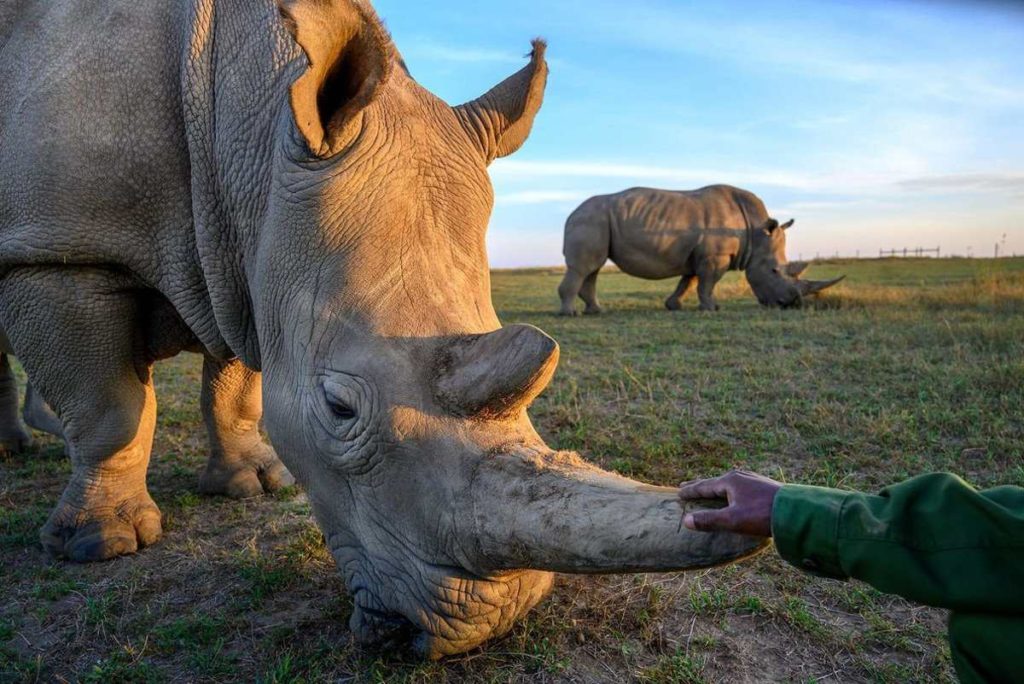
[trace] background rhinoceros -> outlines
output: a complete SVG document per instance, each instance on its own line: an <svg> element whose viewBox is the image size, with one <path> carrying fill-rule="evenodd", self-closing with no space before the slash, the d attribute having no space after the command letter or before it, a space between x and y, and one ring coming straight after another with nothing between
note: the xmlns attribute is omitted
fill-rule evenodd
<svg viewBox="0 0 1024 684"><path fill-rule="evenodd" d="M153 362L188 349L207 354L203 406L215 440L204 488L233 494L274 487L286 477L282 461L303 486L353 598L352 630L364 640L411 631L419 651L430 658L463 651L508 628L549 591L553 571L598 573L703 567L746 556L760 545L747 537L680 532L677 494L600 471L571 453L553 452L536 434L525 410L556 370L558 346L529 325L501 328L492 306L484 236L493 198L486 165L523 145L542 100L547 73L543 43L536 42L529 65L477 100L451 108L414 81L370 6L354 0L185 0L143 4L134 0L8 0L0 6L0 323L2 350L19 356L34 386L60 417L73 464L72 479L41 533L53 555L89 562L132 552L161 535L161 514L145 485L157 405L150 373ZM14 433L11 392L0 392L5 433ZM278 456L258 439L260 412Z"/></svg>
<svg viewBox="0 0 1024 684"><path fill-rule="evenodd" d="M817 293L843 279L820 282L798 280L807 264L786 268L785 231L794 224L792 220L782 225L770 218L763 202L751 192L725 185L714 185L691 191L674 191L640 188L590 198L572 213L566 222L563 252L568 270L559 288L562 315L576 315L574 301L577 295L586 303L585 313L600 313L595 283L601 268L609 258L626 274L653 280L681 276L677 289L664 301L668 310L679 310L682 298L696 283L702 311L718 310L712 290L727 270L743 270L755 295L764 306L798 306L804 296Z"/></svg>

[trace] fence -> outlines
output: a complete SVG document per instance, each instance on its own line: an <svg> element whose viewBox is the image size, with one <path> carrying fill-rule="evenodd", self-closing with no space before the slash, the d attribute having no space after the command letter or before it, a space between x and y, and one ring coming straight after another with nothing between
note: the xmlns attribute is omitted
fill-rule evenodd
<svg viewBox="0 0 1024 684"><path fill-rule="evenodd" d="M919 258L927 256L936 258L940 258L943 253L940 246L933 248L925 248L921 247L911 248L879 249L878 258L895 257L914 257ZM812 261L819 261L823 259L861 259L861 250L856 250L855 255L841 254L837 251L831 255L815 252ZM1004 244L995 244L994 258L1007 257L1016 258L1019 254L1015 251L1008 251ZM956 251L946 253L947 258L954 258L958 257L975 258L973 247L967 247L966 255L956 253ZM804 260L804 254L800 253L798 257L799 262ZM866 256L870 259L874 257Z"/></svg>
<svg viewBox="0 0 1024 684"><path fill-rule="evenodd" d="M926 248L919 247L911 249L909 248L886 250L879 249L879 258L890 257L907 257L911 256L920 258L924 256L934 254L935 258L940 258L940 247L932 248Z"/></svg>

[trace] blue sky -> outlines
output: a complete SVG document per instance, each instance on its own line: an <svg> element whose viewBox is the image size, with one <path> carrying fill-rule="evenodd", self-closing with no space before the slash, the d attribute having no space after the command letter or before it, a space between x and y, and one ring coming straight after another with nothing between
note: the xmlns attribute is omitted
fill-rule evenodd
<svg viewBox="0 0 1024 684"><path fill-rule="evenodd" d="M944 253L991 255L998 241L1003 251L1024 254L1024 3L915 1L693 3L663 0L535 0L499 2L376 0L376 5L416 79L453 105L474 98L523 65L532 36L548 38L551 72L546 99L529 142L517 154L491 166L497 201L488 239L492 266L560 265L563 220L584 198L637 185L686 190L712 183L731 183L757 192L778 219L798 219L789 237L790 258L878 253L879 249L942 245Z"/></svg>

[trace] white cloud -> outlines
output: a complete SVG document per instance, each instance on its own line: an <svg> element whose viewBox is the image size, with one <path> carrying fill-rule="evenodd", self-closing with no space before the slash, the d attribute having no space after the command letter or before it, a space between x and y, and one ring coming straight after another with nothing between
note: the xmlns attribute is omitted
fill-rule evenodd
<svg viewBox="0 0 1024 684"><path fill-rule="evenodd" d="M898 182L899 187L909 191L930 192L1010 192L1017 195L1024 193L1024 173L976 173L972 174L958 174L936 175L908 179Z"/></svg>
<svg viewBox="0 0 1024 684"><path fill-rule="evenodd" d="M863 198L858 199L838 200L811 200L790 202L782 206L772 207L773 213L779 216L785 216L799 214L807 212L820 212L839 211L861 207L875 206L879 203Z"/></svg>
<svg viewBox="0 0 1024 684"><path fill-rule="evenodd" d="M496 204L503 205L523 205L557 203L570 203L581 202L593 193L570 190L530 190L498 194L496 198Z"/></svg>
<svg viewBox="0 0 1024 684"><path fill-rule="evenodd" d="M910 175L906 172L919 172L922 165L918 159L894 159L889 168L873 169L850 164L839 171L801 174L770 170L718 170L667 167L608 162L570 161L535 161L501 160L492 166L492 174L497 183L534 179L539 182L554 178L566 181L573 179L612 179L620 181L621 188L643 183L672 188L687 188L722 182L742 186L767 186L810 194L891 196L899 194L925 194L937 192L1010 192L1016 195L1024 192L1024 172ZM578 201L601 191L552 189L547 187L499 193L498 203L512 205ZM852 201L831 199L823 202L806 201L789 207L818 208L850 205Z"/></svg>
<svg viewBox="0 0 1024 684"><path fill-rule="evenodd" d="M1019 71L1012 65L1000 65L975 57L974 47L941 42L937 30L949 31L951 27L944 24L897 29L897 24L905 24L906 14L895 2L870 8L889 30L867 36L853 29L843 30L833 19L827 23L808 15L777 16L767 4L762 12L748 11L736 21L727 21L728 7L701 13L679 11L674 5L633 4L628 22L623 22L620 2L596 3L590 0L586 19L609 38L668 53L694 54L731 63L744 69L769 70L853 85L871 85L900 98L915 96L985 107L1024 107L1024 90ZM793 36L793 40L784 44L772 43L771 36Z"/></svg>
<svg viewBox="0 0 1024 684"><path fill-rule="evenodd" d="M541 235L531 232L509 229L501 231L489 231L487 238L489 260L491 268L507 268L527 266L556 266L564 262L561 254L563 234L561 230L553 231Z"/></svg>
<svg viewBox="0 0 1024 684"><path fill-rule="evenodd" d="M465 46L445 45L433 42L414 43L404 46L403 53L409 58L461 63L477 63L484 62L523 65L526 59L523 54L518 54L512 51L507 51Z"/></svg>
<svg viewBox="0 0 1024 684"><path fill-rule="evenodd" d="M769 170L738 170L728 171L679 167L669 167L610 162L566 161L523 161L511 159L498 161L492 166L492 175L496 180L534 178L586 178L623 179L633 183L650 182L673 186L703 185L719 182L725 179L734 184L751 184L810 190L820 187L820 181L812 177Z"/></svg>

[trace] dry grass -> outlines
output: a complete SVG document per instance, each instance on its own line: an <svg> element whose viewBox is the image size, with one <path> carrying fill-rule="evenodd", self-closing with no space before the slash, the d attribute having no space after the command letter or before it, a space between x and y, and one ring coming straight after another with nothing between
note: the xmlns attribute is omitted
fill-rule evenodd
<svg viewBox="0 0 1024 684"><path fill-rule="evenodd" d="M418 663L401 654L367 651L352 642L345 623L351 607L300 491L248 502L201 498L193 493L205 445L197 407L200 360L186 355L158 367L160 416L150 488L166 515L166 536L159 545L134 557L89 567L49 562L38 547L35 532L58 497L70 470L58 444L43 437L37 452L0 461L0 681L504 681L572 682L950 681L943 612L917 607L862 586L809 578L769 554L746 564L696 574L560 578L555 594L505 638L466 656L435 664ZM1024 388L1024 261L890 260L815 265L816 279L846 272L850 278L810 309L786 312L760 310L738 278L727 279L720 292L723 310L711 316L688 310L670 315L660 305L673 283L649 283L608 272L598 286L609 313L599 318L556 319L556 271L498 272L494 279L495 301L505 323L528 322L544 328L562 344L562 364L554 382L531 412L551 446L578 449L597 463L641 479L668 484L742 465L791 481L870 488L926 470L955 470L980 485L1024 482Z"/></svg>

